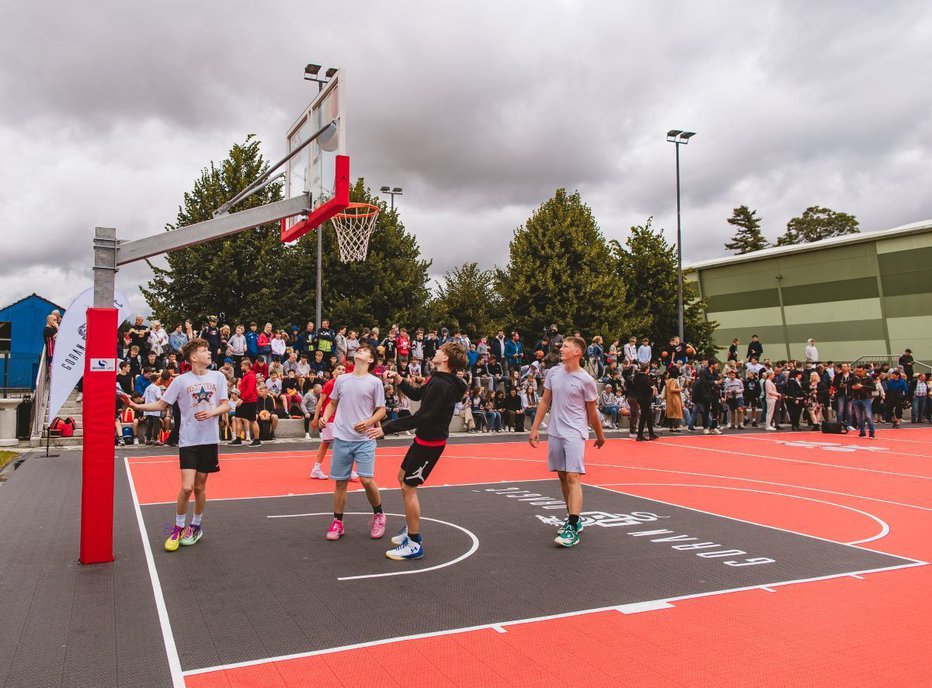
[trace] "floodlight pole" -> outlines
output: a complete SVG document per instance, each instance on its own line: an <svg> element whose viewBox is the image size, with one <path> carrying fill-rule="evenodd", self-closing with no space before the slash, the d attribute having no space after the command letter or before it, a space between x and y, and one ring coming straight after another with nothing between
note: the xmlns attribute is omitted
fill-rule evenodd
<svg viewBox="0 0 932 688"><path fill-rule="evenodd" d="M82 564L108 563L114 561L113 548L115 457L113 415L116 391L116 352L118 332L118 310L115 303L115 276L119 266L268 224L289 217L310 212L310 194L306 194L235 213L128 242L119 242L115 228L96 227L93 244L94 256L94 306L86 311L85 358L82 413L83 423L82 482L80 541L80 560Z"/></svg>
<svg viewBox="0 0 932 688"><path fill-rule="evenodd" d="M683 285L682 254L681 223L680 165L679 145L687 145L690 138L695 135L695 132L676 130L669 130L667 134L667 141L675 144L676 199L677 215L677 268L678 290L678 333L681 343L685 343L684 330L684 308Z"/></svg>

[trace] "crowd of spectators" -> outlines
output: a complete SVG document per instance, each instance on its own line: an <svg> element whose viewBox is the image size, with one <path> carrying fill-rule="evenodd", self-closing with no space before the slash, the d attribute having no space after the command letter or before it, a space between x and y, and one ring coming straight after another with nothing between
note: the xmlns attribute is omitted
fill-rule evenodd
<svg viewBox="0 0 932 688"><path fill-rule="evenodd" d="M449 340L463 344L468 352L469 368L462 373L468 388L456 410L467 432L524 432L535 415L547 368L558 364L563 336L554 324L536 337L525 339L516 331L476 336L447 328L410 330L393 324L383 333L379 327L353 329L309 322L303 327L275 328L271 323L221 324L213 316L197 331L189 320L167 331L157 319L145 324L142 316L120 333L118 385L138 402L156 400L174 376L187 370L178 352L194 336L207 341L217 368L227 377L233 411L221 424L225 436L236 443L257 433L249 422L237 422L235 405L256 401L260 438L273 439L280 418L303 418L306 438L315 429L322 386L350 362L359 343L366 342L376 351L375 376L391 370L417 384L430 375L430 362L438 347ZM614 339L608 346L600 336L593 336L584 355L584 367L600 384L598 407L607 428L621 428L625 418L631 435L655 437L655 426L667 426L671 433L700 430L709 435L744 427L819 429L827 421L873 435L875 423L901 424L904 409L911 410L912 422L929 422L932 403L926 374L914 375L912 353L907 349L895 366L881 361L856 366L820 360L814 340L808 341L803 360L770 360L756 334L742 352L739 340L733 342L723 362L699 356L693 347L674 336L661 348L647 338ZM172 444L173 415L141 417L124 408L117 425L125 428L125 440ZM386 382L387 411L392 418L410 413L410 402L401 391Z"/></svg>

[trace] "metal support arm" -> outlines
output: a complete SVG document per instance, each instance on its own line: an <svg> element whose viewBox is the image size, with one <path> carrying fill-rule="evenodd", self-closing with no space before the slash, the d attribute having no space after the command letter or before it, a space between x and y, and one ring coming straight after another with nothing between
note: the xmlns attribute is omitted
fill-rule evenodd
<svg viewBox="0 0 932 688"><path fill-rule="evenodd" d="M164 253L195 245L247 229L279 221L284 218L310 213L311 207L310 194L304 194L299 196L253 208L232 214L224 215L202 222L152 236L118 244L116 265L123 265Z"/></svg>

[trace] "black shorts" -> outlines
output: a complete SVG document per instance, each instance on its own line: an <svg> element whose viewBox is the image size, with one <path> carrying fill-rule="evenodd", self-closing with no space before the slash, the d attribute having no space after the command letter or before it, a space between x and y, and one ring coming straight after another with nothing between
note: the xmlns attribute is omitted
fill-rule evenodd
<svg viewBox="0 0 932 688"><path fill-rule="evenodd" d="M415 439L405 456L401 466L404 473L403 483L412 486L417 486L425 482L445 449L445 442L436 446L428 446L421 444L419 440Z"/></svg>
<svg viewBox="0 0 932 688"><path fill-rule="evenodd" d="M219 472L218 444L209 444L207 445L198 445L182 447L179 449L180 469L192 469L202 473L208 473Z"/></svg>
<svg viewBox="0 0 932 688"><path fill-rule="evenodd" d="M235 410L236 417L248 421L255 421L257 417L257 402L242 402Z"/></svg>

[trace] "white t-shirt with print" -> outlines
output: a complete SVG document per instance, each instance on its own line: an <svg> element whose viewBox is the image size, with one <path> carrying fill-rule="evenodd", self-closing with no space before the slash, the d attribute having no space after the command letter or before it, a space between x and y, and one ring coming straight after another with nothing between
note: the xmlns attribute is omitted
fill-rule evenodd
<svg viewBox="0 0 932 688"><path fill-rule="evenodd" d="M545 389L551 390L552 397L550 411L550 417L547 429L548 435L564 439L587 439L589 434L589 422L587 408L587 403L598 399L597 385L591 375L581 368L573 373L567 372L563 363L548 370L544 383Z"/></svg>
<svg viewBox="0 0 932 688"><path fill-rule="evenodd" d="M333 437L345 441L360 442L368 439L367 434L357 432L353 426L359 422L373 415L377 409L386 406L383 382L373 375L344 374L336 378L330 398L339 403L332 424Z"/></svg>
<svg viewBox="0 0 932 688"><path fill-rule="evenodd" d="M228 383L223 374L218 371L207 371L204 375L198 376L192 370L175 378L161 397L168 404L178 403L181 413L179 440L179 447L215 444L219 444L219 418L215 416L199 422L194 415L200 411L208 411L215 408L228 398Z"/></svg>

